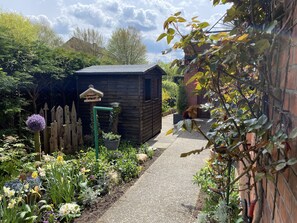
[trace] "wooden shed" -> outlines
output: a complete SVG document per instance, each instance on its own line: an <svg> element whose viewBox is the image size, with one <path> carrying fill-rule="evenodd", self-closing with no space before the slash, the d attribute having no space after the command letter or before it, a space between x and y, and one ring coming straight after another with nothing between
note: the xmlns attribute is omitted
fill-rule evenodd
<svg viewBox="0 0 297 223"><path fill-rule="evenodd" d="M104 93L102 101L97 103L97 106L109 106L113 102L120 102L121 111L119 118L118 132L122 135L122 138L139 143L143 143L154 136L160 133L162 125L162 75L165 75L165 71L155 64L146 64L144 65L109 65L93 66L85 68L76 72L76 77L77 91L78 95L85 91L91 83L96 89ZM78 111L79 115L82 119L84 134L90 133L90 105L78 99ZM99 121L102 126L108 122L108 116L103 117L99 115Z"/></svg>

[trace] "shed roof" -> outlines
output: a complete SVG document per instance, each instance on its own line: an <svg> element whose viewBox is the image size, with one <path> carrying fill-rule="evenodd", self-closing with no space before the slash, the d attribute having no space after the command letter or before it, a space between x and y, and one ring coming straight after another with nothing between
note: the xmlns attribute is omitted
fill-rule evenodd
<svg viewBox="0 0 297 223"><path fill-rule="evenodd" d="M161 71L162 75L166 75L165 71L158 65L156 64L142 64L140 65L106 65L92 66L85 68L82 69L75 72L77 75L92 74L138 74L142 74L155 69Z"/></svg>

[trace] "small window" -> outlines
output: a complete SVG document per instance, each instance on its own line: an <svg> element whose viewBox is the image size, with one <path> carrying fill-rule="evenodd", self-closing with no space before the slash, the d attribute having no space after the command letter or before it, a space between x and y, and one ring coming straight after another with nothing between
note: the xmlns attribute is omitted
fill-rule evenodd
<svg viewBox="0 0 297 223"><path fill-rule="evenodd" d="M145 90L144 88L145 92L144 93L146 94L144 95L145 97L145 101L151 100L151 79L145 79Z"/></svg>

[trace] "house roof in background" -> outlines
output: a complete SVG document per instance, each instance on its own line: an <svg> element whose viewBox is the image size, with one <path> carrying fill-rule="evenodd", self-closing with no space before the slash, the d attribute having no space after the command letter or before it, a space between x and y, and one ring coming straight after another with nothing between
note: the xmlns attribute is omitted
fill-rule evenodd
<svg viewBox="0 0 297 223"><path fill-rule="evenodd" d="M139 65L106 65L92 66L85 68L82 69L75 72L77 75L92 74L92 75L105 74L143 74L147 72L155 69L159 70L162 74L162 75L166 75L165 71L158 65L156 64L143 64Z"/></svg>

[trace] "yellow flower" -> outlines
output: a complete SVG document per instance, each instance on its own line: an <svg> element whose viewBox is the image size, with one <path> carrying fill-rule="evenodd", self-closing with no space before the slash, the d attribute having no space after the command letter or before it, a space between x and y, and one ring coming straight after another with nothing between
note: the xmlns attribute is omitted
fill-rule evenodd
<svg viewBox="0 0 297 223"><path fill-rule="evenodd" d="M9 188L10 187L5 187L4 185L3 189L3 193L4 191L5 196L9 198L14 196L15 192L14 190Z"/></svg>
<svg viewBox="0 0 297 223"><path fill-rule="evenodd" d="M18 203L22 201L22 197L18 197L17 200Z"/></svg>
<svg viewBox="0 0 297 223"><path fill-rule="evenodd" d="M16 204L16 200L15 199L11 199L11 200L8 205L8 209L10 209L14 208L15 204Z"/></svg>
<svg viewBox="0 0 297 223"><path fill-rule="evenodd" d="M34 171L31 176L32 178L36 179L38 176L38 172L36 171Z"/></svg>
<svg viewBox="0 0 297 223"><path fill-rule="evenodd" d="M89 170L91 169L87 169L84 167L80 169L80 171L83 175L84 174L91 171Z"/></svg>
<svg viewBox="0 0 297 223"><path fill-rule="evenodd" d="M58 157L57 155L57 162L63 162L64 161L63 156L59 155Z"/></svg>
<svg viewBox="0 0 297 223"><path fill-rule="evenodd" d="M32 188L30 192L33 194L35 194L39 196L40 197L41 197L40 193L37 191L39 191L39 187L37 186L35 186L33 190Z"/></svg>

